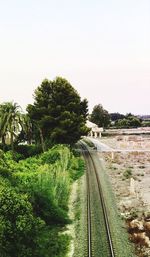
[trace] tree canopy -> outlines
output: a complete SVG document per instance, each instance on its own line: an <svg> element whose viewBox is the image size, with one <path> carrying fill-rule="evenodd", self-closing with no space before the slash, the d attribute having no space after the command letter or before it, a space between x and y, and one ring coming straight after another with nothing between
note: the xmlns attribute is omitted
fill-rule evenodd
<svg viewBox="0 0 150 257"><path fill-rule="evenodd" d="M125 117L125 115L121 114L117 112L118 113L110 113L111 121L115 121L120 119L124 119Z"/></svg>
<svg viewBox="0 0 150 257"><path fill-rule="evenodd" d="M90 121L95 123L96 124L100 127L104 127L104 128L108 127L108 126L110 123L110 116L107 110L105 110L101 104L97 104L99 105L95 105L93 109L92 113L90 117Z"/></svg>
<svg viewBox="0 0 150 257"><path fill-rule="evenodd" d="M21 107L16 103L10 102L6 102L0 105L0 136L2 139L2 143L5 144L6 142L6 136L9 135L10 135L10 142L13 150L14 139L17 137L21 127Z"/></svg>
<svg viewBox="0 0 150 257"><path fill-rule="evenodd" d="M139 127L140 127L142 123L141 124L141 120L137 117L131 114L127 114L124 119L120 119L116 120L115 125L119 128L131 128L136 127L134 128Z"/></svg>
<svg viewBox="0 0 150 257"><path fill-rule="evenodd" d="M44 80L40 86L35 90L34 95L34 105L28 105L27 110L30 118L35 125L37 129L37 134L36 141L40 137L44 149L46 140L52 143L59 143L72 144L76 142L82 135L86 135L88 131L87 127L85 125L88 112L88 104L85 98L82 102L78 93L66 79L58 77L52 81Z"/></svg>

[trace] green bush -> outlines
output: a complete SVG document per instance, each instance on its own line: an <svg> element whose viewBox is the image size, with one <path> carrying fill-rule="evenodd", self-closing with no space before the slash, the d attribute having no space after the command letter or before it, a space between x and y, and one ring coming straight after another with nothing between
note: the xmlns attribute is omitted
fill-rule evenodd
<svg viewBox="0 0 150 257"><path fill-rule="evenodd" d="M80 178L84 173L85 167L84 162L81 158L77 157L79 158L73 158L71 159L71 163L69 171L71 177L73 181L74 181Z"/></svg>
<svg viewBox="0 0 150 257"><path fill-rule="evenodd" d="M34 196L34 201L33 206L35 214L45 221L47 225L63 225L69 223L70 221L68 217L67 211L64 210L58 206L54 203L53 199L49 199L51 198L46 195L43 195L43 193L39 192L40 193L36 192Z"/></svg>
<svg viewBox="0 0 150 257"><path fill-rule="evenodd" d="M128 170L127 168L123 174L123 176L127 179L131 177L132 175L132 170L128 168Z"/></svg>
<svg viewBox="0 0 150 257"><path fill-rule="evenodd" d="M14 189L9 186L1 180L0 187L0 244L0 248L1 256L8 256L12 257L17 256L34 256L34 252L36 248L36 242L39 229L40 229L44 226L44 222L38 218L35 217L33 213L32 207L28 199L27 195L21 195L16 193Z"/></svg>
<svg viewBox="0 0 150 257"><path fill-rule="evenodd" d="M48 227L41 231L41 232L39 237L37 253L38 253L40 257L62 257L66 256L66 252L67 253L70 240L70 236L69 235L60 233L61 228L59 226L56 230L54 227Z"/></svg>
<svg viewBox="0 0 150 257"><path fill-rule="evenodd" d="M39 154L42 153L42 149L41 145L14 145L14 151L12 156L15 161L18 161L22 159L26 159L26 158L34 156ZM5 152L11 151L11 146L9 145L4 145L0 144L0 149L4 151Z"/></svg>
<svg viewBox="0 0 150 257"><path fill-rule="evenodd" d="M0 176L4 178L10 178L12 173L11 172L9 168L9 165L7 164L6 157L3 151L1 149L0 151Z"/></svg>
<svg viewBox="0 0 150 257"><path fill-rule="evenodd" d="M40 154L42 151L42 147L39 145L16 145L15 148L15 152L18 152L16 153L21 154L24 159L30 157Z"/></svg>
<svg viewBox="0 0 150 257"><path fill-rule="evenodd" d="M75 157L68 147L62 145L58 145L41 154L21 160L18 157L21 152L16 154L11 151L4 152L0 150L0 195L1 193L0 205L1 209L0 214L1 223L0 224L0 235L1 245L0 252L2 252L2 257L9 256L17 256L24 257L31 256L42 257L52 256L63 257L66 253L69 241L69 237L59 233L67 223L71 223L68 217L68 202L70 191L72 181L77 179L83 174L84 166L82 159ZM21 146L22 151L25 148ZM4 249L1 248L3 243ZM56 242L52 241L56 238Z"/></svg>
<svg viewBox="0 0 150 257"><path fill-rule="evenodd" d="M50 150L46 152L41 155L41 159L43 164L47 163L48 164L53 164L57 161L60 160L60 154L57 150L53 149L55 150Z"/></svg>
<svg viewBox="0 0 150 257"><path fill-rule="evenodd" d="M10 149L11 151L11 146L9 145L3 145L1 142L0 145L0 149L4 151L5 152L9 151Z"/></svg>

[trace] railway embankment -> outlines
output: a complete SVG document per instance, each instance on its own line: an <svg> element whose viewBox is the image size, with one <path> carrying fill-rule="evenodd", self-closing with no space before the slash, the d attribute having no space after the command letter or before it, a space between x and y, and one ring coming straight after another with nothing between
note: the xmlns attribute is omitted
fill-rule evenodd
<svg viewBox="0 0 150 257"><path fill-rule="evenodd" d="M134 256L133 249L129 242L127 233L125 229L125 225L118 212L116 202L110 182L108 177L100 161L96 151L91 153L88 147L84 145L82 149L86 164L86 176L88 177L88 181L89 185L86 185L86 194L87 199L84 199L84 203L86 202L88 206L88 197L90 202L90 210L91 216L89 222L88 213L88 207L84 208L84 216L88 217L80 225L84 227L87 226L87 228L83 230L87 232L87 242L89 237L89 228L91 229L90 233L91 243L90 241L91 246L89 247L85 240L83 244L85 249L85 244L87 244L87 248L86 255L82 256L107 257L113 256L120 257L129 257ZM88 190L90 190L90 196L88 196ZM89 253L89 249L91 249L91 253ZM86 224L90 222L90 225ZM87 213L86 215L85 210Z"/></svg>

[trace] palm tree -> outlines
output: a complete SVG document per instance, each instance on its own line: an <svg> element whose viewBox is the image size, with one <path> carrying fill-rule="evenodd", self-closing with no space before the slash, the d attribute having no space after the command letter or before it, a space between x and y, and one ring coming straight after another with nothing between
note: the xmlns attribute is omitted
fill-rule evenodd
<svg viewBox="0 0 150 257"><path fill-rule="evenodd" d="M28 144L32 144L33 130L33 125L31 121L29 116L27 115L29 114L22 114L22 121L21 125L22 127L22 131L25 135L26 141L27 139Z"/></svg>
<svg viewBox="0 0 150 257"><path fill-rule="evenodd" d="M10 102L6 102L0 105L0 136L2 139L2 143L5 144L6 142L6 136L9 136L12 150L14 149L14 140L17 136L21 129L21 107L16 103Z"/></svg>

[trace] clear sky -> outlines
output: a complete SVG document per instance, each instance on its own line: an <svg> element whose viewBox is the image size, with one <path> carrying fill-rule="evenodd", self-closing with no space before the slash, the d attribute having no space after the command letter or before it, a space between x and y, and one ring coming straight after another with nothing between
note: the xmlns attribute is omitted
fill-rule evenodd
<svg viewBox="0 0 150 257"><path fill-rule="evenodd" d="M0 1L0 102L13 100L19 104L24 108L28 103L32 103L33 99L32 95L36 87L46 78L53 79L57 76L61 76L69 80L72 85L77 89L82 98L87 98L89 102L90 111L94 105L100 103L110 112L120 112L124 113L131 112L135 114L150 114L150 0L55 0L3 0Z"/></svg>

